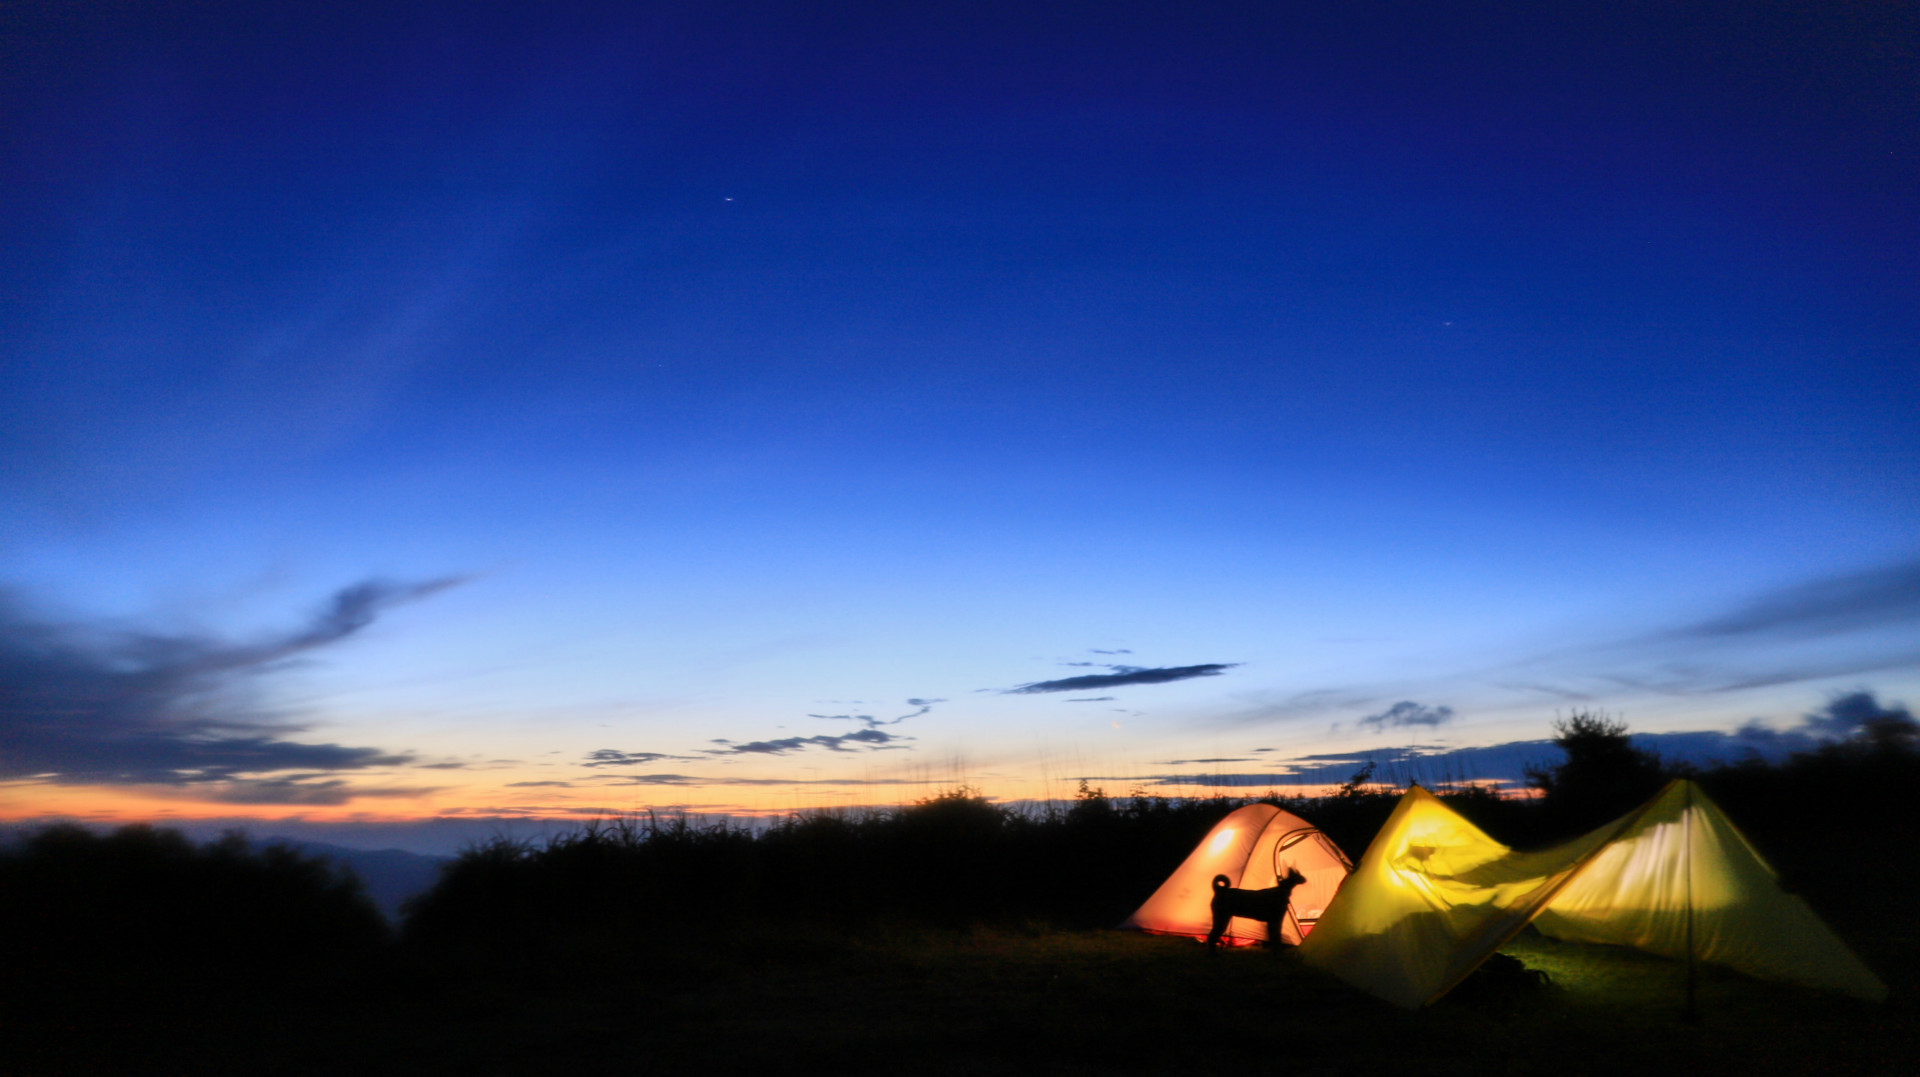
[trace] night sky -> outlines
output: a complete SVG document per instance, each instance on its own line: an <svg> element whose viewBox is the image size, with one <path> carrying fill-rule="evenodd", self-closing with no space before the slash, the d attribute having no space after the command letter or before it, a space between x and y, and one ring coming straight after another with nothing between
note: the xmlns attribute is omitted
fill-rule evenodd
<svg viewBox="0 0 1920 1077"><path fill-rule="evenodd" d="M1518 779L1557 714L1604 709L1678 759L1778 755L1920 698L1920 14L1911 4L403 4L46 4L0 12L0 679L0 819L555 818L650 807L743 813L894 803L965 783L1001 800L1070 795L1083 776L1113 792L1242 793L1343 780L1368 751L1414 775Z"/></svg>

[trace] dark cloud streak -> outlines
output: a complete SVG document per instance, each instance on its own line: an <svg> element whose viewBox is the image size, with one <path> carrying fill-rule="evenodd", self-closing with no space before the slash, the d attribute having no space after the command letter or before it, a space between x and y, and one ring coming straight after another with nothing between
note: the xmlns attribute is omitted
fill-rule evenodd
<svg viewBox="0 0 1920 1077"><path fill-rule="evenodd" d="M1100 690L1132 685L1165 683L1201 677L1216 676L1239 663L1214 663L1180 667L1149 668L1125 666L1108 666L1116 672L1110 674L1088 675L1030 683L1006 690L1004 694L1033 694L1072 691Z"/></svg>
<svg viewBox="0 0 1920 1077"><path fill-rule="evenodd" d="M586 761L580 765L589 767L646 765L663 760L687 759L696 758L689 756L679 756L656 752L627 752L611 749L600 749L589 753Z"/></svg>
<svg viewBox="0 0 1920 1077"><path fill-rule="evenodd" d="M305 626L245 644L186 634L126 631L51 622L30 616L15 596L0 593L0 737L8 746L0 761L0 780L38 778L62 784L154 784L179 786L234 782L222 796L240 803L338 803L356 794L332 784L289 778L266 783L236 778L287 771L330 772L409 763L413 757L372 748L295 742L283 738L303 729L238 698L249 679L361 631L385 611L458 585L462 576L409 584L369 581L340 590Z"/></svg>
<svg viewBox="0 0 1920 1077"><path fill-rule="evenodd" d="M1436 727L1451 721L1454 716L1453 708L1447 706L1429 707L1410 700L1396 702L1386 710L1358 720L1358 726L1379 730L1412 726Z"/></svg>
<svg viewBox="0 0 1920 1077"><path fill-rule="evenodd" d="M922 784L918 779L829 778L821 779L710 777L676 774L618 775L618 784L656 786L793 786L797 785L820 786L893 786Z"/></svg>
<svg viewBox="0 0 1920 1077"><path fill-rule="evenodd" d="M821 735L749 742L744 744L727 742L725 748L701 750L707 755L757 754L779 755L812 747L822 747L835 752L846 752L855 750L847 746L849 742L869 746L867 750L881 750L903 748L907 745L892 742L912 739L870 728L835 736Z"/></svg>
<svg viewBox="0 0 1920 1077"><path fill-rule="evenodd" d="M438 791L437 787L373 788L358 786L339 778L321 778L317 775L299 775L270 779L243 779L224 782L207 792L207 799L222 803L246 805L293 805L338 806L360 798L411 798Z"/></svg>
<svg viewBox="0 0 1920 1077"><path fill-rule="evenodd" d="M918 707L915 711L889 719L879 719L871 715L859 714L821 714L809 713L808 717L825 720L848 721L862 722L869 730L884 726L896 725L909 719L923 716L930 713L934 704L947 702L943 699L910 698L905 701L909 706Z"/></svg>
<svg viewBox="0 0 1920 1077"><path fill-rule="evenodd" d="M1880 569L1811 581L1760 597L1728 613L1678 630L1674 635L1702 639L1722 639L1746 636L1814 637L1890 625L1920 623L1920 560Z"/></svg>

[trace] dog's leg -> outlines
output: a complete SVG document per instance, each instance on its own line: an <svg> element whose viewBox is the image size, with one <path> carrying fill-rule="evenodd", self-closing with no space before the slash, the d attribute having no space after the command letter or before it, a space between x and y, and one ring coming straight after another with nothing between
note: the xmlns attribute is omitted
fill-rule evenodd
<svg viewBox="0 0 1920 1077"><path fill-rule="evenodd" d="M1232 916L1216 912L1213 917L1212 927L1207 940L1207 945L1210 952L1214 951L1218 948L1225 930Z"/></svg>
<svg viewBox="0 0 1920 1077"><path fill-rule="evenodd" d="M1207 943L1209 953L1215 952L1232 917L1231 904L1228 893L1230 882L1225 875L1218 875L1212 880L1213 896L1210 903L1212 924Z"/></svg>
<svg viewBox="0 0 1920 1077"><path fill-rule="evenodd" d="M1272 904L1265 911L1268 916L1268 947L1276 949L1284 945L1283 930L1291 904L1291 895L1296 887L1306 881L1297 869L1290 869L1288 875L1282 879L1272 894Z"/></svg>

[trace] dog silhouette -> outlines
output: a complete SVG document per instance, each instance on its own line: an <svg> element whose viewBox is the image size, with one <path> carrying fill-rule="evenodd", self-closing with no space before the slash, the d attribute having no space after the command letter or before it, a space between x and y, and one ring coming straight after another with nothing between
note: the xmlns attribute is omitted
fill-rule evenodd
<svg viewBox="0 0 1920 1077"><path fill-rule="evenodd" d="M1282 928L1294 888L1306 881L1297 868L1290 868L1287 875L1271 888L1248 890L1233 888L1227 875L1216 875L1212 881L1213 895L1211 900L1212 926L1207 942L1210 951L1217 947L1232 918L1239 917L1264 921L1268 929L1268 946L1282 946Z"/></svg>

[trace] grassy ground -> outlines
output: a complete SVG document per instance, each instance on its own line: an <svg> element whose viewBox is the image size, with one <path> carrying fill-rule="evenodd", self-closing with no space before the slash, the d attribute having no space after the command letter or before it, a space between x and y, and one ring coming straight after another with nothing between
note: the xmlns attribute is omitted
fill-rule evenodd
<svg viewBox="0 0 1920 1077"><path fill-rule="evenodd" d="M1242 949L1209 956L1196 943L1121 932L1029 932L872 932L858 938L812 933L729 938L708 946L666 942L649 952L601 962L587 949L566 958L495 959L461 970L399 958L377 973L321 974L294 987L136 977L115 983L53 984L18 994L0 1028L0 1066L8 1073L646 1073L650 1072L1179 1073L1279 1072L1303 1076L1358 1073L1909 1073L1920 1052L1911 985L1895 984L1895 999L1881 1007L1711 972L1701 980L1699 1022L1681 1021L1682 968L1629 951L1522 938L1507 951L1551 975L1553 986L1539 991L1474 990L1472 981L1434 1007L1410 1014L1381 1004L1299 964L1291 954Z"/></svg>

